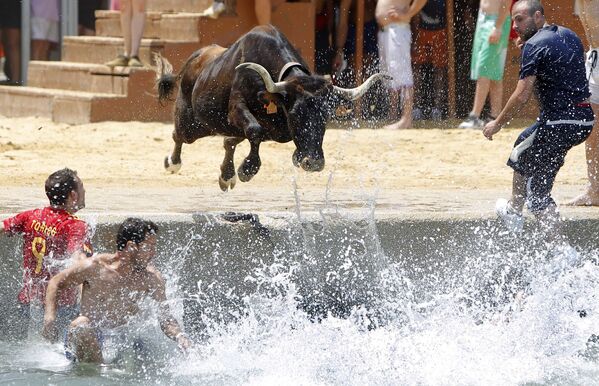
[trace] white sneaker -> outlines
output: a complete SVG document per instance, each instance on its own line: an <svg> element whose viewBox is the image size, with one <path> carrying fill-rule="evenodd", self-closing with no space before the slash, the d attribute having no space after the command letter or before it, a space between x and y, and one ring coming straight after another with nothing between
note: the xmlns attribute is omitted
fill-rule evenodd
<svg viewBox="0 0 599 386"><path fill-rule="evenodd" d="M226 8L224 3L215 1L212 5L201 13L200 16L204 17L208 17L213 19L217 19L222 12L225 11Z"/></svg>
<svg viewBox="0 0 599 386"><path fill-rule="evenodd" d="M458 128L465 129L482 129L484 126L484 121L480 119L480 118L473 115L469 115L468 118L459 125Z"/></svg>
<svg viewBox="0 0 599 386"><path fill-rule="evenodd" d="M521 233L523 229L524 220L522 215L516 212L511 205L507 199L499 198L496 203L495 210L498 216L502 221L508 230L514 233Z"/></svg>

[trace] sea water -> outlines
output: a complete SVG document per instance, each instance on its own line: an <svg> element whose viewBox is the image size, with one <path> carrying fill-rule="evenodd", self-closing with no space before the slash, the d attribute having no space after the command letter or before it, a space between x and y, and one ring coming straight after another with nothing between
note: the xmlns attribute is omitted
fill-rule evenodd
<svg viewBox="0 0 599 386"><path fill-rule="evenodd" d="M470 242L477 245L473 252L451 243L435 250L436 237L430 237L435 256L392 255L383 248L374 214L374 203L367 201L357 216L328 202L319 210L316 221L306 221L298 203L297 214L284 231L269 236L268 260L261 257L232 284L224 279L233 271L228 265L225 241L213 249L202 269L222 270L210 278L204 275L190 286L184 283L194 278L184 257L193 258L195 249L206 241L204 232L187 231L186 243L169 246L169 254L160 268L167 280L167 293L173 314L180 320L192 320L184 315L186 310L195 315L190 331L197 344L185 354L161 334L152 302L145 303L142 314L130 323L137 337L144 342L142 353L114 344L118 351L111 362L103 365L73 364L64 358L62 343L46 344L38 335L41 313L34 313L34 326L26 340L0 342L0 385L119 385L178 384L185 385L288 384L321 385L337 384L410 385L586 385L599 383L598 349L588 338L599 333L599 258L597 250L547 244L532 230L519 239L502 231L493 223L466 229ZM399 234L384 244L410 242Z"/></svg>

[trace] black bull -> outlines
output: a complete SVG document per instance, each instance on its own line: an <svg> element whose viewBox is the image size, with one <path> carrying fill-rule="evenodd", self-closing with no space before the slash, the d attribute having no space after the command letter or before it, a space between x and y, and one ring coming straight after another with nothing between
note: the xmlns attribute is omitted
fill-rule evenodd
<svg viewBox="0 0 599 386"><path fill-rule="evenodd" d="M299 166L308 171L322 171L325 161L322 146L327 121L336 104L342 99L354 100L362 96L377 78L389 78L381 74L373 75L362 85L354 89L345 89L332 85L329 78L311 74L306 63L283 34L272 26L262 26L255 28L240 38L228 49L215 45L205 47L193 53L178 74L173 74L171 65L164 58L157 56L158 94L161 101L170 97L179 81L179 89L175 104L173 138L175 145L172 154L165 159L165 168L173 172L178 171L181 165L181 149L183 143L192 143L199 138L214 135L224 136L225 154L218 183L223 191L235 186L236 175L233 156L237 145L246 138L250 143L250 152L236 172L242 182L249 181L258 171L261 164L259 148L261 142L271 140L283 143L293 140L296 147L292 159L295 166ZM272 75L279 77L277 82L273 81Z"/></svg>

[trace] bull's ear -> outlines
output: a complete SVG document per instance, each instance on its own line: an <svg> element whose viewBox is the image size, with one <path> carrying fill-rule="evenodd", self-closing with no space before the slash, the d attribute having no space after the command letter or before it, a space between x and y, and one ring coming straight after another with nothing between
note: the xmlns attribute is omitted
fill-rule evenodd
<svg viewBox="0 0 599 386"><path fill-rule="evenodd" d="M282 103L282 96L278 94L274 93L271 93L267 91L259 91L257 94L258 100L264 105L269 105L271 102L281 106Z"/></svg>

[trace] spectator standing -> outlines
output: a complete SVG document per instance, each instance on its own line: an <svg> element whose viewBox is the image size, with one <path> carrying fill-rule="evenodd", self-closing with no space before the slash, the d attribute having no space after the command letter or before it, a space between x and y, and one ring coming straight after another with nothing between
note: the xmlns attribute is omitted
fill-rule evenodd
<svg viewBox="0 0 599 386"><path fill-rule="evenodd" d="M394 78L390 83L391 88L390 119L396 120L401 98L401 105L402 115L400 120L384 127L386 129L399 129L412 127L413 94L413 77L411 65L411 34L410 19L417 14L425 4L426 0L378 0L375 15L380 28L378 35L379 52L381 63L381 69Z"/></svg>
<svg viewBox="0 0 599 386"><path fill-rule="evenodd" d="M596 0L576 0L579 10L578 14L582 23L588 43L590 48L586 56L586 62L587 78L589 82L589 87L591 95L590 100L592 108L596 116L599 116L599 2ZM591 134L585 143L587 166L587 172L589 183L585 192L579 196L568 202L568 205L583 206L599 206L599 125L596 120Z"/></svg>
<svg viewBox="0 0 599 386"><path fill-rule="evenodd" d="M0 0L0 31L6 59L4 71L8 79L8 84L13 84L17 85L21 83L21 0Z"/></svg>
<svg viewBox="0 0 599 386"><path fill-rule="evenodd" d="M139 67L144 66L139 57L139 52L145 24L146 14L146 0L120 0L120 16L121 26L124 42L124 52L105 64L110 67L120 66Z"/></svg>
<svg viewBox="0 0 599 386"><path fill-rule="evenodd" d="M432 75L433 79L432 86L433 91L432 100L431 119L436 120L442 119L446 92L448 56L447 43L446 20L446 0L428 0L418 15L417 29L415 43L413 51L413 63L415 67L415 89L422 101L423 78L427 66L432 67ZM413 117L416 119L422 119L422 109L418 107L414 109Z"/></svg>
<svg viewBox="0 0 599 386"><path fill-rule="evenodd" d="M50 51L52 46L58 44L60 35L59 18L59 0L31 0L31 59L45 61L50 59Z"/></svg>
<svg viewBox="0 0 599 386"><path fill-rule="evenodd" d="M511 200L498 199L496 206L497 214L511 231L521 232L523 224L522 210L525 203L546 230L550 239L557 240L561 234L558 208L551 195L554 180L564 161L566 154L572 147L585 141L591 132L594 122L594 114L588 99L590 94L586 77L584 51L582 43L576 34L565 27L546 24L542 4L537 0L519 0L512 8L514 27L523 44L519 80L515 90L496 119L486 124L483 133L489 140L520 111L529 99L535 87L540 104L540 114L535 123L520 134L509 157L508 164L514 171Z"/></svg>
<svg viewBox="0 0 599 386"><path fill-rule="evenodd" d="M491 110L491 120L495 119L501 110L503 94L503 78L511 21L509 15L509 6L510 0L481 0L472 50L471 69L471 79L476 81L476 90L472 109L467 119L459 125L459 128L481 129L485 124L480 116L488 95L490 100Z"/></svg>

